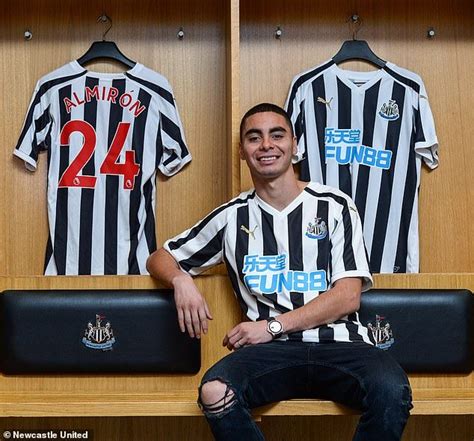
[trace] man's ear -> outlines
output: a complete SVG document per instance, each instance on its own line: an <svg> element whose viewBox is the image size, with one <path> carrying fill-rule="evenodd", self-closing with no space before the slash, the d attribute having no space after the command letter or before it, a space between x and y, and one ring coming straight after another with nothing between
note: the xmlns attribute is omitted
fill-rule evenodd
<svg viewBox="0 0 474 441"><path fill-rule="evenodd" d="M293 141L292 152L294 156L296 156L298 152L298 149L296 136L293 136Z"/></svg>

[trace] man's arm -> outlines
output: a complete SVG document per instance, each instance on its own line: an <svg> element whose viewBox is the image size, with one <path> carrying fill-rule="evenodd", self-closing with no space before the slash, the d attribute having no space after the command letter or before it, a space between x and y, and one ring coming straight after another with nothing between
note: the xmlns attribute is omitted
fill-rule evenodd
<svg viewBox="0 0 474 441"><path fill-rule="evenodd" d="M178 314L178 320L181 331L183 332L187 331L191 337L201 338L201 330L205 335L208 330L208 319L213 320L207 304L204 298L196 286L191 276L183 271L181 269L172 255L163 248L161 248L150 255L147 261L147 269L151 276L159 280L168 286L174 288L174 296Z"/></svg>
<svg viewBox="0 0 474 441"><path fill-rule="evenodd" d="M326 324L331 323L358 310L360 305L360 301L362 282L360 278L344 278L335 282L334 286L314 299L304 306L297 309L278 316L278 320L282 323L285 333L295 332L309 329Z"/></svg>
<svg viewBox="0 0 474 441"><path fill-rule="evenodd" d="M343 278L335 282L334 286L327 291L298 309L279 315L275 318L282 323L284 333L289 333L311 329L328 323L332 323L337 320L358 310L359 309L362 283L361 278L351 277ZM254 322L243 322L231 329L224 338L223 345L228 347L230 350L246 345L250 345L268 342L273 339L266 329L267 325L267 320Z"/></svg>

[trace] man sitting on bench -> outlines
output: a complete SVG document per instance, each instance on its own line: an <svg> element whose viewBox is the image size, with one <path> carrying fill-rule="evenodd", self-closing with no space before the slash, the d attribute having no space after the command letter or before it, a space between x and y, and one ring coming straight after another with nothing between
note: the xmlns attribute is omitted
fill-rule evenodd
<svg viewBox="0 0 474 441"><path fill-rule="evenodd" d="M365 252L360 219L353 201L340 191L321 184L298 182L292 168L292 159L297 147L292 125L286 112L276 105L263 103L250 109L242 118L240 134L240 156L247 162L255 188L220 206L192 228L165 243L164 247L150 256L147 266L151 275L173 287L181 330L197 338L208 331L208 320L213 318L206 302L191 278L214 265L225 262L234 291L242 309L248 319L228 331L222 342L232 351L205 374L199 391L199 402L216 439L224 441L248 441L265 439L248 410L269 403L292 398L319 398L332 400L360 410L362 414L353 441L400 441L411 407L411 392L406 375L390 355L372 345L367 329L357 320L361 291L370 288L372 281Z"/></svg>

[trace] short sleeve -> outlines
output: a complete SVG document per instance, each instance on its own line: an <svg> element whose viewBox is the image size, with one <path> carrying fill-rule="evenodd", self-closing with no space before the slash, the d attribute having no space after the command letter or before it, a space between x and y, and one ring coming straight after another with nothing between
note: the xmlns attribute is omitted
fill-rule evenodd
<svg viewBox="0 0 474 441"><path fill-rule="evenodd" d="M330 239L332 247L331 254L332 273L331 274L331 286L338 280L347 277L359 277L363 279L362 292L370 289L373 283L364 242L361 221L356 207L352 200L348 199L344 199L340 216L337 220L336 225Z"/></svg>
<svg viewBox="0 0 474 441"><path fill-rule="evenodd" d="M304 105L304 101L301 97L301 91L297 81L299 77L295 77L292 82L288 96L285 104L285 108L293 125L294 131L297 141L297 153L293 158L293 162L296 163L302 160L306 151L305 139L304 135L305 131Z"/></svg>
<svg viewBox="0 0 474 441"><path fill-rule="evenodd" d="M169 103L159 114L159 123L157 137L157 146L161 151L161 155L157 167L165 176L172 176L183 168L187 163L191 161L192 157L186 143L184 132L180 117L178 111L175 99L173 98L173 104Z"/></svg>
<svg viewBox="0 0 474 441"><path fill-rule="evenodd" d="M415 151L423 160L429 168L433 169L437 167L439 163L438 152L438 141L436 133L433 115L431 110L427 93L424 84L420 78L420 90L416 97L417 108L415 108Z"/></svg>
<svg viewBox="0 0 474 441"><path fill-rule="evenodd" d="M37 167L38 156L41 151L48 149L47 141L52 120L49 113L48 96L42 89L40 82L38 82L31 100L18 142L13 152L13 154L23 160L27 169L34 171Z"/></svg>
<svg viewBox="0 0 474 441"><path fill-rule="evenodd" d="M194 276L199 274L216 265L222 263L224 254L223 249L224 238L227 222L227 211L224 205L217 208L206 217L189 229L169 240L165 242L163 247L170 253L180 266L182 270Z"/></svg>

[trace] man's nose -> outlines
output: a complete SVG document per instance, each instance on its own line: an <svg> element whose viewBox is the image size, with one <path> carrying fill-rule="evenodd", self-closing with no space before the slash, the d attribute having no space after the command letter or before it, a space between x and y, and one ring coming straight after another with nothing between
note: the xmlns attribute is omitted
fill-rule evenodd
<svg viewBox="0 0 474 441"><path fill-rule="evenodd" d="M272 141L271 136L263 136L262 145L261 143L261 148L267 150L273 148L273 144Z"/></svg>

